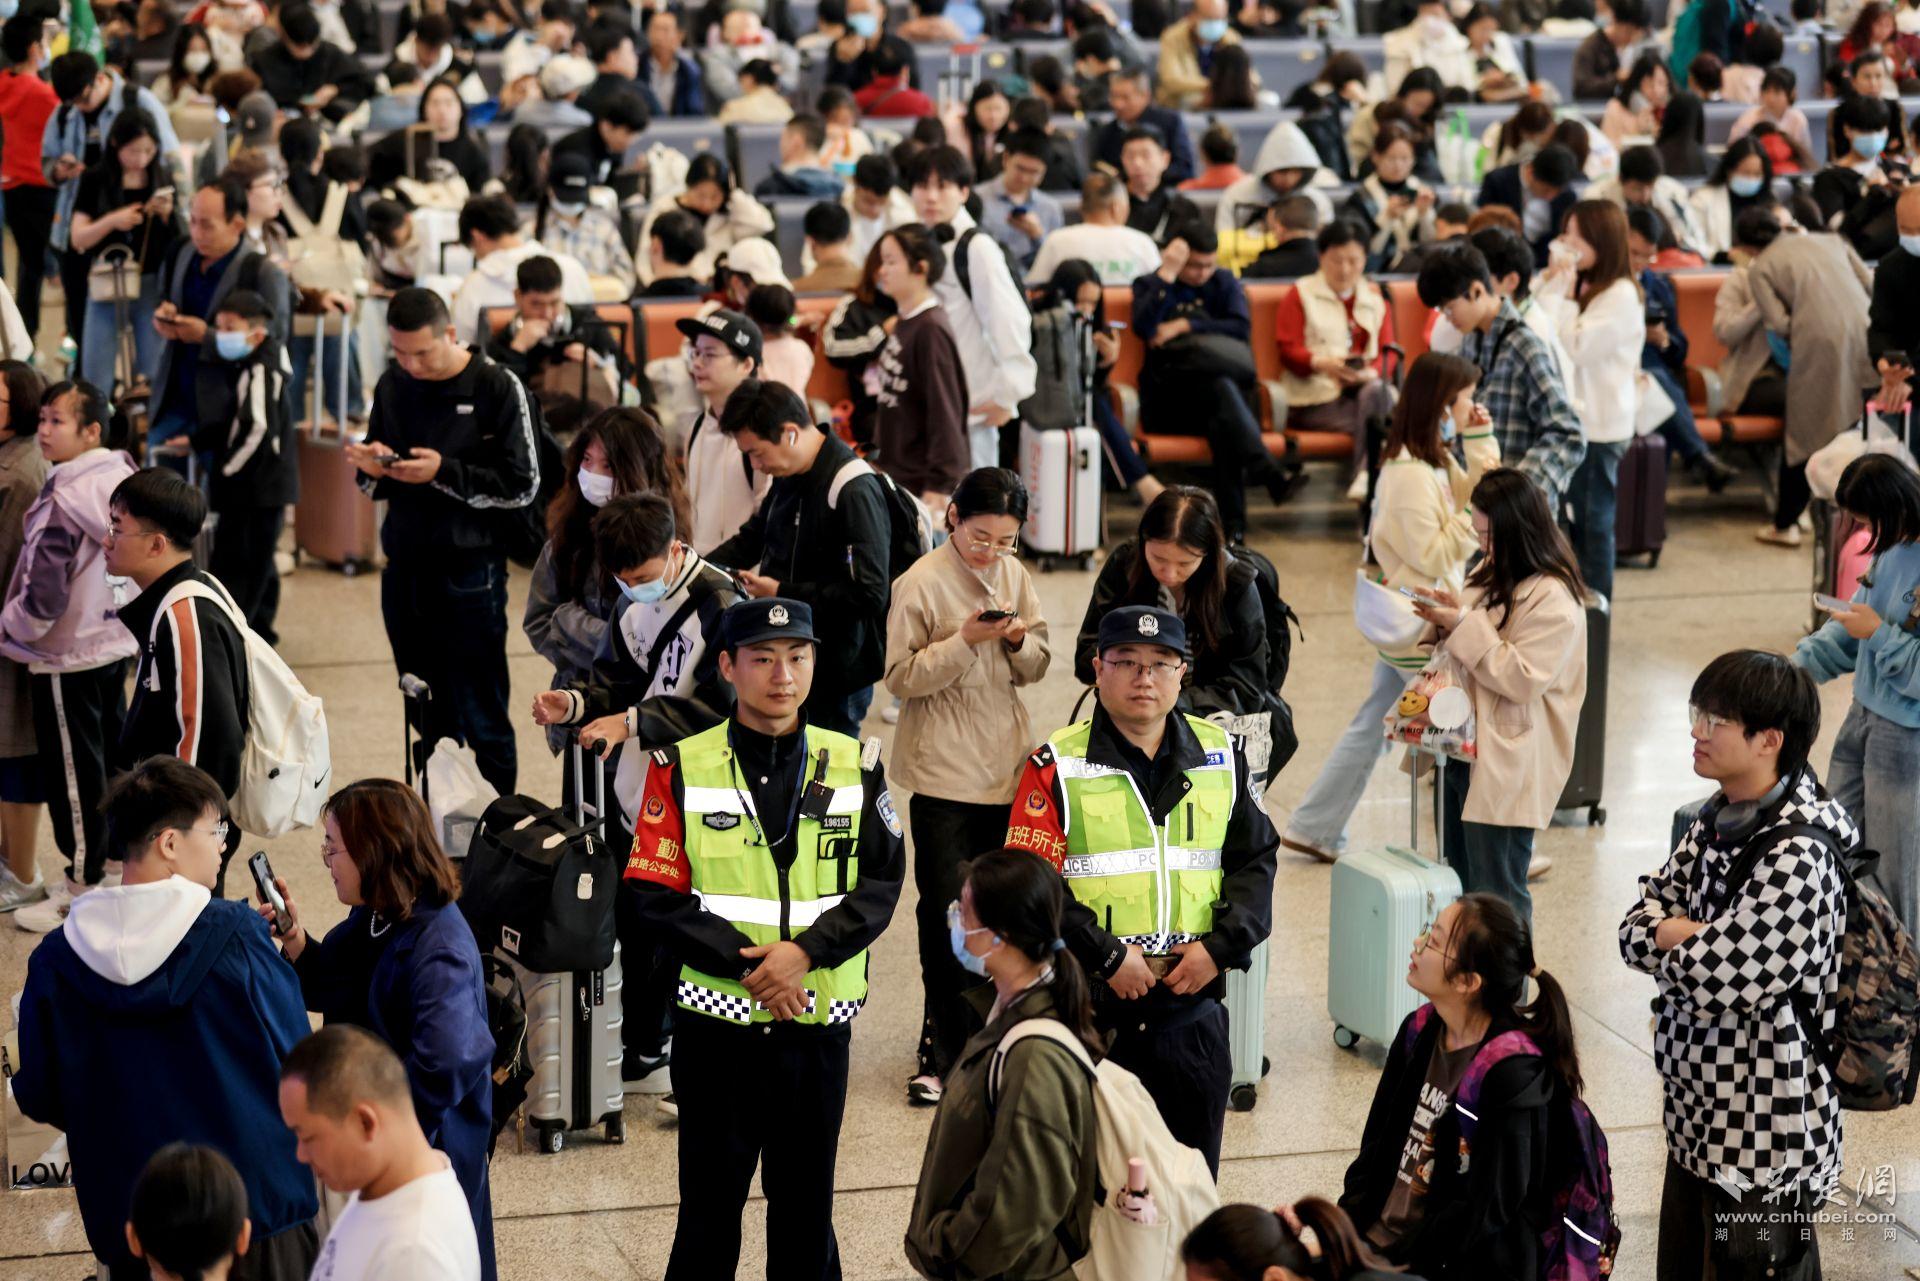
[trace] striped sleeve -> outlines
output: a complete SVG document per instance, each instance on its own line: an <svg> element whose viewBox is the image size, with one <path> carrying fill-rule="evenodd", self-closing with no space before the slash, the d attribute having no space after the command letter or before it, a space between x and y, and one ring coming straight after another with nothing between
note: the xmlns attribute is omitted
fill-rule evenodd
<svg viewBox="0 0 1920 1281"><path fill-rule="evenodd" d="M190 764L198 760L204 717L205 672L204 667L204 643L194 597L182 596L169 607L166 619L175 657L176 677L174 684L176 721L179 727L179 738L173 754Z"/></svg>

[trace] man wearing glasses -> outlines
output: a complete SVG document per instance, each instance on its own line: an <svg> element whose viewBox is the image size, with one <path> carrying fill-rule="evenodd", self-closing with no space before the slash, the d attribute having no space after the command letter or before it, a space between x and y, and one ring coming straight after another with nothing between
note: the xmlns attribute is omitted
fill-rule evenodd
<svg viewBox="0 0 1920 1281"><path fill-rule="evenodd" d="M1243 747L1224 730L1204 719L1175 712L1188 653L1185 627L1178 615L1155 607L1133 606L1114 610L1100 622L1095 663L1097 702L1092 718L1061 730L1029 758L1013 806L1006 844L1044 856L1060 870L1070 895L1062 937L1094 979L1096 1018L1115 1037L1109 1057L1141 1078L1175 1138L1200 1150L1216 1172L1232 1071L1222 971L1247 967L1252 950L1269 935L1277 836L1251 789Z"/></svg>
<svg viewBox="0 0 1920 1281"><path fill-rule="evenodd" d="M12 1079L12 1094L25 1115L64 1130L82 1221L103 1281L147 1277L147 1265L132 1254L124 1226L134 1183L150 1156L170 1142L212 1145L231 1160L244 1184L253 1240L246 1253L249 1276L281 1281L307 1278L317 1252L315 1183L296 1158L294 1136L279 1119L279 1065L309 1027L296 973L277 959L266 923L247 903L221 898L213 890L225 846L225 789L205 772L168 754L143 760L111 785L103 802L111 856L124 861L123 883L99 886L76 898L63 928L48 935L31 956L19 1012L19 1065Z"/></svg>

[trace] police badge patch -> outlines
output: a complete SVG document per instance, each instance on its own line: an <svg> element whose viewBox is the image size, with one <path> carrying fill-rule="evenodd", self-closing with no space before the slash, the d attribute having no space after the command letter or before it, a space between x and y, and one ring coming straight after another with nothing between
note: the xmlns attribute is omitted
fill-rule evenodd
<svg viewBox="0 0 1920 1281"><path fill-rule="evenodd" d="M891 834L896 837L902 836L902 829L890 795L890 791L882 791L877 798L876 805L877 812Z"/></svg>
<svg viewBox="0 0 1920 1281"><path fill-rule="evenodd" d="M702 820L704 825L710 829L718 831L726 831L738 826L741 821L740 815L730 812L720 812L704 815Z"/></svg>

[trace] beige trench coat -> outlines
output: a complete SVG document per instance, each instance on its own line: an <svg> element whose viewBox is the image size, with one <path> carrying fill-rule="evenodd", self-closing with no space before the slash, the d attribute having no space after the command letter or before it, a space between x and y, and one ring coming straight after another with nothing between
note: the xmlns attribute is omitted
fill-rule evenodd
<svg viewBox="0 0 1920 1281"><path fill-rule="evenodd" d="M1789 465L1801 464L1862 415L1862 390L1879 382L1866 346L1872 275L1845 239L1833 233L1783 234L1753 261L1748 280L1767 329L1787 338L1791 356L1787 385L1785 453Z"/></svg>

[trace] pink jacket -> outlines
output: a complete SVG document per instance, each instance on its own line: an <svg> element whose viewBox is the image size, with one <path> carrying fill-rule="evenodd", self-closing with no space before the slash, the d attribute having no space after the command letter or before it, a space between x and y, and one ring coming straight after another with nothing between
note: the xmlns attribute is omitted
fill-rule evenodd
<svg viewBox="0 0 1920 1281"><path fill-rule="evenodd" d="M109 584L103 559L111 493L135 470L127 453L98 448L52 468L43 489L25 517L25 539L0 612L0 652L39 673L87 670L134 655L138 641L116 620L127 586Z"/></svg>

